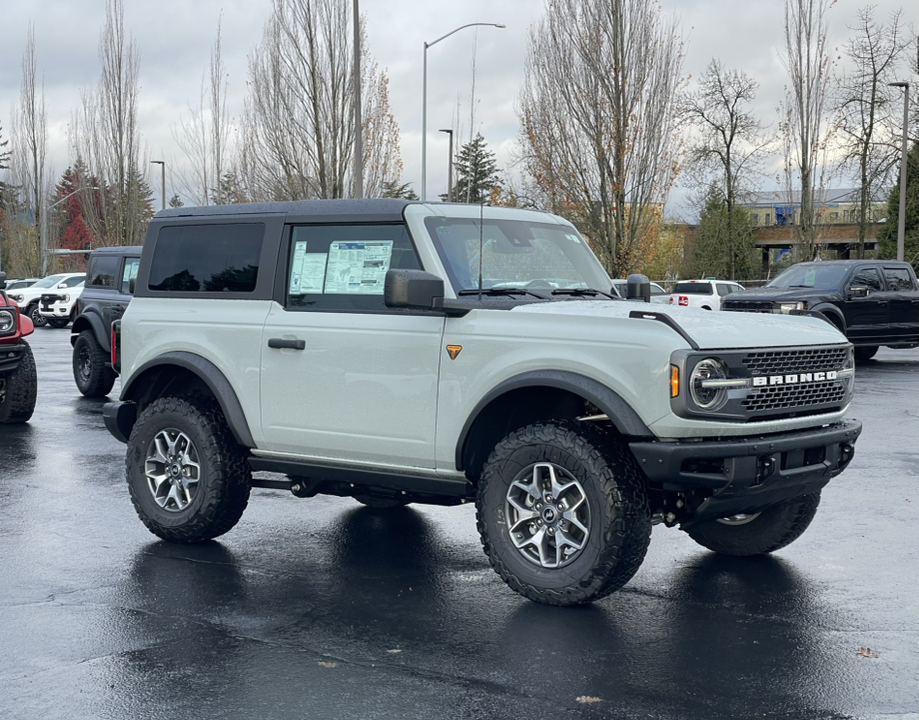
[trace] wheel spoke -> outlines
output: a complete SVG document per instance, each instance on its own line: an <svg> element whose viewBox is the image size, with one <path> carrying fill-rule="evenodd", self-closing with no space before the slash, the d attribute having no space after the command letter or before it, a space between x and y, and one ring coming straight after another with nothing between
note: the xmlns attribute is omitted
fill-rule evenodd
<svg viewBox="0 0 919 720"><path fill-rule="evenodd" d="M149 447L144 469L150 491L156 503L165 510L172 512L178 512L187 508L194 501L201 475L201 468L196 447L187 434L175 429L163 429L155 435Z"/></svg>
<svg viewBox="0 0 919 720"><path fill-rule="evenodd" d="M586 536L589 534L589 528L582 523L577 516L576 512L572 511L564 512L563 518L573 525L582 533Z"/></svg>

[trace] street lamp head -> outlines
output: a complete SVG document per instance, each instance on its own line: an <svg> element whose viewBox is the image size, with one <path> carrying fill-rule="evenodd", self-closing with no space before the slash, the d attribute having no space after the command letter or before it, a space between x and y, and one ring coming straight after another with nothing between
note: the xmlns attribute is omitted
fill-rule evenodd
<svg viewBox="0 0 919 720"><path fill-rule="evenodd" d="M441 132L451 134L453 133L453 130L451 129L440 129L439 132Z"/></svg>
<svg viewBox="0 0 919 720"><path fill-rule="evenodd" d="M897 82L893 82L887 84L889 85L887 86L908 88L909 87L909 83L908 82L899 81Z"/></svg>
<svg viewBox="0 0 919 720"><path fill-rule="evenodd" d="M165 161L161 160L154 160L149 162L151 163L149 164L157 164L164 165Z"/></svg>

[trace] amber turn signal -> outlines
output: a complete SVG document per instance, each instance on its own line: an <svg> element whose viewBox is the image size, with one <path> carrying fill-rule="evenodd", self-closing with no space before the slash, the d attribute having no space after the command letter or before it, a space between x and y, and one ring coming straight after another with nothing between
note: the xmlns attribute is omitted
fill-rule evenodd
<svg viewBox="0 0 919 720"><path fill-rule="evenodd" d="M670 385L671 391L671 398L678 398L680 391L680 384L679 369L676 365L671 365Z"/></svg>

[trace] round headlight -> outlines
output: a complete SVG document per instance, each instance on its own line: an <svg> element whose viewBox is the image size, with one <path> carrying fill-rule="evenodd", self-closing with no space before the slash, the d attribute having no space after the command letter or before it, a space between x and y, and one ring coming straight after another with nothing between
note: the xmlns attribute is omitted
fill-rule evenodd
<svg viewBox="0 0 919 720"><path fill-rule="evenodd" d="M12 312L8 310L0 310L0 333L6 333L11 331L14 327L15 323L15 319Z"/></svg>
<svg viewBox="0 0 919 720"><path fill-rule="evenodd" d="M715 409L723 403L727 394L727 389L723 387L710 387L706 381L727 379L727 369L721 361L713 358L706 358L696 364L690 376L689 385L691 395L694 402L700 409L707 410Z"/></svg>

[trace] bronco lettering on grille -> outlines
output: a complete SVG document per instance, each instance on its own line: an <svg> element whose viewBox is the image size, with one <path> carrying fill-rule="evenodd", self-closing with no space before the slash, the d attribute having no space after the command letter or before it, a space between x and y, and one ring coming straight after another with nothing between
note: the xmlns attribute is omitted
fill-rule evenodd
<svg viewBox="0 0 919 720"><path fill-rule="evenodd" d="M820 372L793 374L766 376L758 376L753 378L753 387L784 385L791 385L814 382L820 382L836 380L838 375L837 371L827 371L825 372Z"/></svg>

